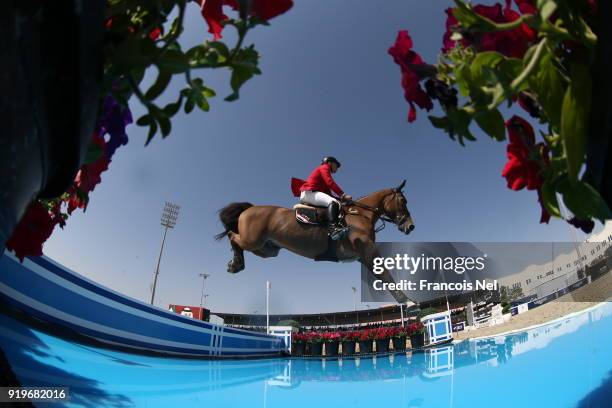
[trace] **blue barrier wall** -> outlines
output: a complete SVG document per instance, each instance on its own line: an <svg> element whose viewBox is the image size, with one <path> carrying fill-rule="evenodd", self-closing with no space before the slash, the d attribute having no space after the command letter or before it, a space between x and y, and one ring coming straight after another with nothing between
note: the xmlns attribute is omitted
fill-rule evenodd
<svg viewBox="0 0 612 408"><path fill-rule="evenodd" d="M255 357L280 355L286 346L281 338L265 334L230 328L196 320L175 314L128 297L104 287L69 270L46 257L36 257L26 258L23 263L6 251L0 259L0 301L31 317L39 319L68 334L83 336L112 347L128 348L134 351L151 352L176 356L220 358L227 357Z"/></svg>

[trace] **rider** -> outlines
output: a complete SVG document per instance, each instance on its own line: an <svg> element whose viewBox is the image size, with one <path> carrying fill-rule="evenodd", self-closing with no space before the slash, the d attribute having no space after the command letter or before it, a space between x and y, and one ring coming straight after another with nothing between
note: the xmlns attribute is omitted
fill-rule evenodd
<svg viewBox="0 0 612 408"><path fill-rule="evenodd" d="M340 212L341 206L339 200L332 195L333 191L342 201L351 201L352 197L346 194L335 182L332 177L332 174L337 172L342 164L334 157L324 157L321 164L309 175L306 181L300 188L300 201L307 204L322 207L327 207L328 211L328 217L331 228L330 236L334 239L339 238L348 228L340 223Z"/></svg>

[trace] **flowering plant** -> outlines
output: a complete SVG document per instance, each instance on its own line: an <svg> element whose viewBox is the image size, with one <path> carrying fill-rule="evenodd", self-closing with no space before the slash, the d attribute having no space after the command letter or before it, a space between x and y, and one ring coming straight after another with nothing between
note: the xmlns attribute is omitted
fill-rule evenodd
<svg viewBox="0 0 612 408"><path fill-rule="evenodd" d="M362 341L374 340L376 337L376 330L374 329L364 329L359 332L359 340Z"/></svg>
<svg viewBox="0 0 612 408"><path fill-rule="evenodd" d="M322 337L325 342L330 342L339 341L341 338L341 336L339 332L324 332L326 333L322 333Z"/></svg>
<svg viewBox="0 0 612 408"><path fill-rule="evenodd" d="M393 331L392 337L398 337L403 338L407 336L407 328L405 327L396 327L398 328L394 328Z"/></svg>
<svg viewBox="0 0 612 408"><path fill-rule="evenodd" d="M540 222L548 223L551 216L564 218L571 224L589 233L593 227L593 219L603 221L612 217L612 184L604 175L612 172L612 157L601 150L612 144L611 131L602 118L608 117L605 90L598 90L595 79L607 83L607 70L598 58L598 34L600 30L599 9L610 6L596 0L517 0L491 5L472 5L463 0L455 0L455 7L446 10L447 18L442 50L436 65L426 63L416 51L408 31L400 31L389 53L401 70L401 84L409 107L408 122L414 122L418 108L430 111L437 101L443 116L428 116L433 126L442 129L461 144L475 139L469 127L474 123L494 140L505 141L508 137L507 154L508 160L501 173L511 190L536 190L541 208ZM505 102L509 106L515 103L527 113L538 126L538 138L531 122L517 115L505 120L499 108ZM574 215L568 216L562 213L557 195Z"/></svg>
<svg viewBox="0 0 612 408"><path fill-rule="evenodd" d="M255 75L259 75L259 55L253 45L243 46L248 31L259 25L267 25L269 20L292 8L293 0L200 0L196 2L213 38L186 50L182 49L179 39L182 33L188 0L157 0L151 1L107 0L103 24L101 95L95 129L92 135L88 153L72 184L66 192L55 198L46 200L35 200L29 207L6 244L22 261L25 256L42 254L42 245L48 239L56 225L64 227L69 216L77 207L85 211L89 201L89 195L101 181L101 173L107 170L117 149L129 141L125 129L133 120L127 102L133 94L148 111L135 123L149 128L146 144L159 132L164 139L171 131L171 119L180 109L189 114L196 107L203 111L209 111L209 99L216 95L214 90L205 85L204 79L195 73L204 69L226 69L232 72L230 82L232 92L224 100L235 101L243 84ZM184 77L185 86L173 102L160 107L155 101L164 91L172 79L178 76ZM223 29L230 26L236 29L238 36L236 44L232 48L221 41ZM147 69L154 67L158 74L153 84L145 90L140 88ZM236 15L230 18L224 14L224 8L233 10Z"/></svg>
<svg viewBox="0 0 612 408"><path fill-rule="evenodd" d="M341 332L341 341L354 341L359 340L360 336L360 332L356 331L348 331L344 332Z"/></svg>
<svg viewBox="0 0 612 408"><path fill-rule="evenodd" d="M420 334L425 332L424 325L420 322L415 322L410 324L406 327L406 331L409 336L410 336L414 334Z"/></svg>
<svg viewBox="0 0 612 408"><path fill-rule="evenodd" d="M321 343L325 340L324 339L321 333L312 331L314 332L307 332L306 335L306 342L311 343Z"/></svg>
<svg viewBox="0 0 612 408"><path fill-rule="evenodd" d="M292 334L292 338L293 342L298 343L306 343L307 341L307 335L304 333L294 333L296 334Z"/></svg>
<svg viewBox="0 0 612 408"><path fill-rule="evenodd" d="M374 331L374 338L377 340L381 340L388 339L392 337L395 331L394 329L383 327L372 330Z"/></svg>

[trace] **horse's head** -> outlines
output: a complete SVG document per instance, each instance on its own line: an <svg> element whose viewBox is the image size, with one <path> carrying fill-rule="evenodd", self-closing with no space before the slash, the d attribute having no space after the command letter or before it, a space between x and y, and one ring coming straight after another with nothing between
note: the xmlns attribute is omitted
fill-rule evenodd
<svg viewBox="0 0 612 408"><path fill-rule="evenodd" d="M407 235L414 230L415 226L407 206L407 200L402 191L406 183L406 179L397 187L393 188L389 194L384 198L383 205L383 210L386 216L390 218L397 226L399 230Z"/></svg>

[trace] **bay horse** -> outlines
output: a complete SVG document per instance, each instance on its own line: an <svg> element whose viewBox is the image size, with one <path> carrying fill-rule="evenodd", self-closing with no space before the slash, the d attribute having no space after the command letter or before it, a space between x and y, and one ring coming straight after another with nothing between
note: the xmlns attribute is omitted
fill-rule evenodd
<svg viewBox="0 0 612 408"><path fill-rule="evenodd" d="M372 274L374 258L379 256L375 243L376 225L379 220L387 221L396 225L400 231L407 235L413 230L414 226L403 191L405 179L399 186L375 192L343 205L344 218L349 228L348 235L334 242L328 236L328 227L324 225L309 225L297 222L294 209L266 205L256 206L247 202L232 203L219 210L219 217L225 229L214 237L219 240L226 236L229 238L234 255L228 266L227 272L236 273L245 268L244 251L249 251L262 258L275 257L283 248L309 259L347 262L358 261L368 268ZM402 291L390 291L398 303L405 303L408 299ZM384 282L393 282L393 277L386 271L376 277Z"/></svg>

